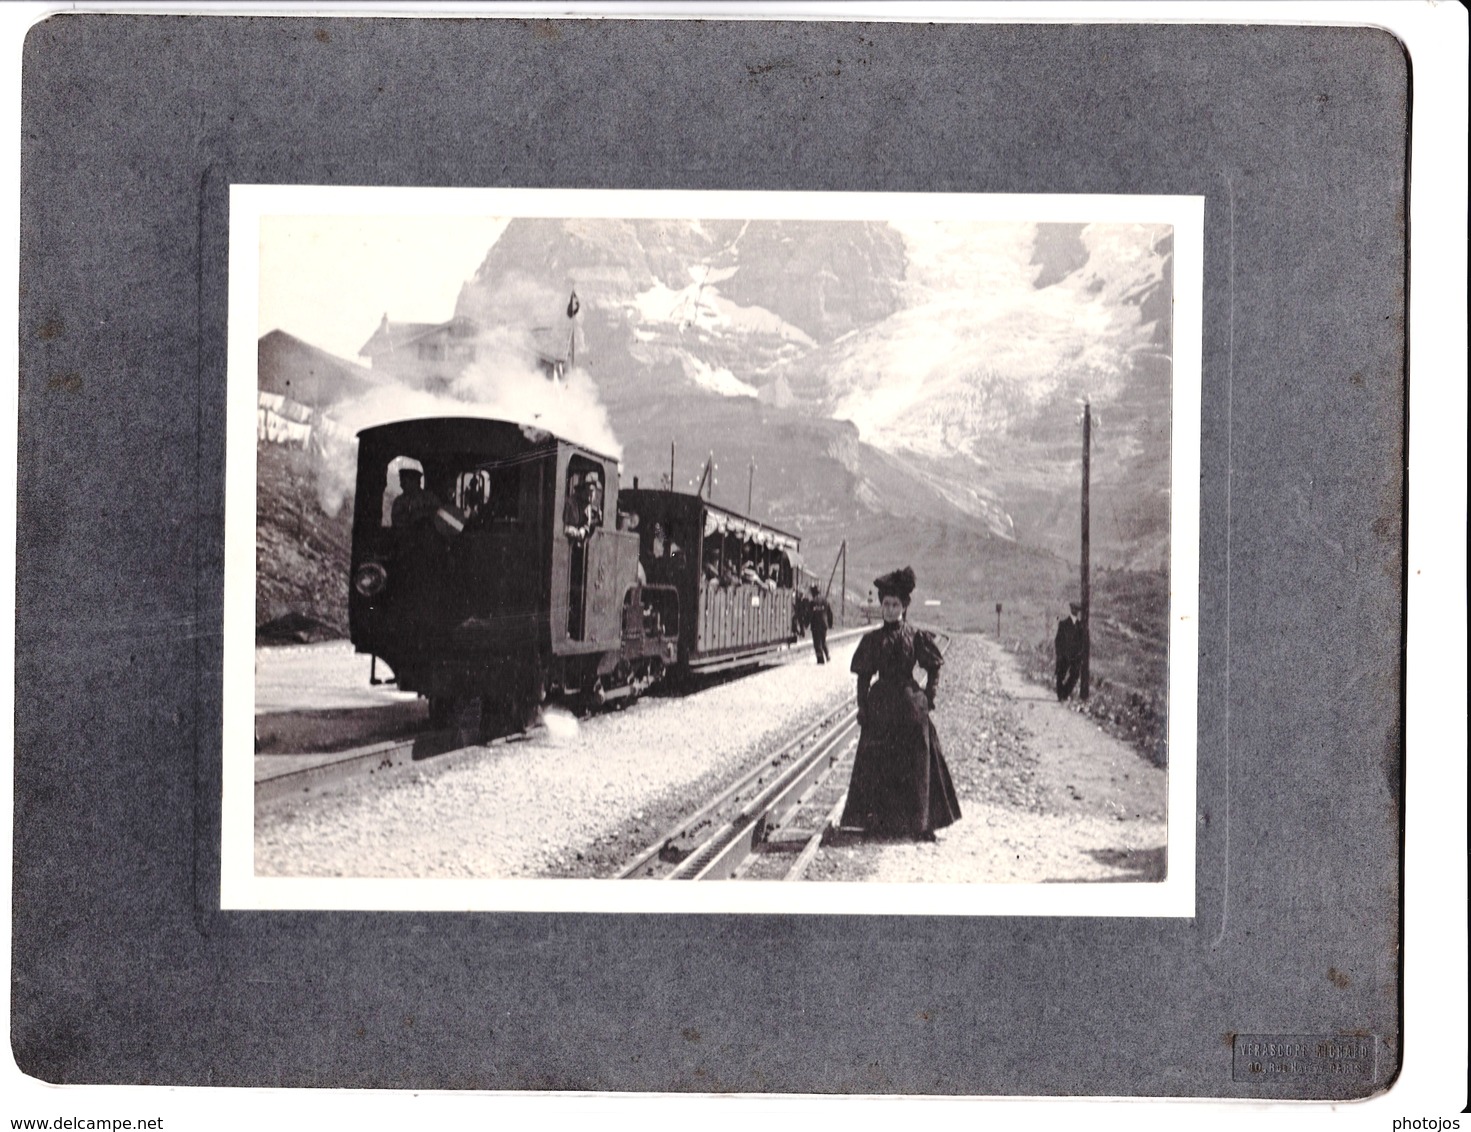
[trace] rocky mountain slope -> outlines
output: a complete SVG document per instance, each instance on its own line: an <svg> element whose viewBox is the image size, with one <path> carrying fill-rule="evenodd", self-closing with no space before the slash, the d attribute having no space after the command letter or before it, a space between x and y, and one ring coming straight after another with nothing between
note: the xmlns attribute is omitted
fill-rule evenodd
<svg viewBox="0 0 1471 1132"><path fill-rule="evenodd" d="M256 622L258 643L291 643L347 636L348 583L351 548L351 509L346 507L333 516L321 510L316 483L316 459L307 452L273 444L257 445L256 591Z"/></svg>

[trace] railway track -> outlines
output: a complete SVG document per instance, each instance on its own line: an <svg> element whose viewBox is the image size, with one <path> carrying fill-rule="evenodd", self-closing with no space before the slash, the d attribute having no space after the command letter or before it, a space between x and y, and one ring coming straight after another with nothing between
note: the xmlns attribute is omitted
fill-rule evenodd
<svg viewBox="0 0 1471 1132"><path fill-rule="evenodd" d="M474 757L485 750L525 741L544 731L539 725L525 731L474 742L467 740L465 733L454 729L421 732L412 738L379 742L330 754L310 755L265 756L258 758L255 782L255 801L257 805L287 797L319 792L333 785L376 776L399 773L431 757L436 767L452 765L460 759Z"/></svg>
<svg viewBox="0 0 1471 1132"><path fill-rule="evenodd" d="M837 819L846 790L834 798L833 784L844 777L834 773L847 762L856 746L858 732L855 708L843 708L786 743L710 802L684 819L641 852L617 874L617 879L708 880L729 879L797 879L815 854L823 834Z"/></svg>
<svg viewBox="0 0 1471 1132"><path fill-rule="evenodd" d="M525 731L476 742L469 737L469 731L453 728L420 732L409 738L382 741L332 753L308 753L262 756L256 759L255 800L258 805L286 797L318 792L339 783L398 772L430 757L440 767L487 747L497 747L526 740L545 730L539 725ZM765 661L766 666L810 660L800 641ZM829 635L830 642L861 633L865 629L846 629Z"/></svg>
<svg viewBox="0 0 1471 1132"><path fill-rule="evenodd" d="M846 782L859 735L856 706L825 718L783 746L698 811L685 818L639 854L616 875L616 879L708 880L800 880L829 830L837 828L847 796ZM942 631L933 630L943 653L951 639Z"/></svg>

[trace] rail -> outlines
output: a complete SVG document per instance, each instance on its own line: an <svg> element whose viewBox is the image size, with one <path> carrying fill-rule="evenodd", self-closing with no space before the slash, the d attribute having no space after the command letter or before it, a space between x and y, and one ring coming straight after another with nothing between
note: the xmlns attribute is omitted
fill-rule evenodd
<svg viewBox="0 0 1471 1132"><path fill-rule="evenodd" d="M847 708L820 721L783 745L705 805L682 820L636 856L615 877L619 879L706 880L733 879L800 880L814 859L826 834L838 826L848 794L837 772L857 746L857 708ZM933 628L942 652L948 650L950 635ZM848 636L865 630L845 630Z"/></svg>
<svg viewBox="0 0 1471 1132"><path fill-rule="evenodd" d="M538 725L528 730L477 742L466 742L463 732L453 729L421 732L411 739L385 741L329 754L309 755L259 756L256 763L255 800L257 805L286 797L307 794L325 787L363 777L397 773L432 758L436 767L454 764L459 758L475 756L484 750L524 741L545 729ZM288 764L274 773L269 761L262 765L262 759Z"/></svg>
<svg viewBox="0 0 1471 1132"><path fill-rule="evenodd" d="M616 875L616 879L709 880L740 878L763 847L802 824L796 816L809 812L815 795L857 744L856 709L847 708L827 717L783 745L705 805L676 824L636 856ZM838 821L846 791L835 804L822 804L822 819L803 838L803 843L784 879L798 879L815 855L825 832Z"/></svg>

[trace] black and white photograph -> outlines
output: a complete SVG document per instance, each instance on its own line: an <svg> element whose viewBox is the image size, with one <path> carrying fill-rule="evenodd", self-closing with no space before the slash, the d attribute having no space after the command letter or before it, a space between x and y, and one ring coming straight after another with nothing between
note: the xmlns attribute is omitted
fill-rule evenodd
<svg viewBox="0 0 1471 1132"><path fill-rule="evenodd" d="M858 911L884 886L880 910L977 909L976 892L999 888L985 908L1189 914L1192 865L1188 812L1193 784L1193 496L1172 491L1196 466L1201 209L1199 199L918 197L815 194L401 193L242 186L232 193L232 246L259 254L232 266L231 465L226 664L252 665L250 720L227 721L225 900L348 903L465 899L497 906Z"/></svg>
<svg viewBox="0 0 1471 1132"><path fill-rule="evenodd" d="M1465 1087L1465 654L1445 625L1465 622L1465 7L1451 4L683 4L119 4L0 6L0 36L13 48L10 296L15 460L0 620L14 623L11 723L6 1115L13 1127L396 1126L581 1121L985 1125L1454 1127Z"/></svg>

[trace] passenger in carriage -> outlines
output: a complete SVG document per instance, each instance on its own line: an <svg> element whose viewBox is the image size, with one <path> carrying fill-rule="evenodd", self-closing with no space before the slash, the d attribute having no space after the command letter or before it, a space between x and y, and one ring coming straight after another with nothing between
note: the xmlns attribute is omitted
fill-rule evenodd
<svg viewBox="0 0 1471 1132"><path fill-rule="evenodd" d="M672 526L667 532L662 522L654 522L649 541L650 575L653 581L658 584L670 584L675 582L683 572L684 564L684 551L674 539Z"/></svg>
<svg viewBox="0 0 1471 1132"><path fill-rule="evenodd" d="M713 558L718 564L720 586L724 588L736 585L738 581L737 563L738 545L729 535L718 535L717 540L717 548Z"/></svg>

